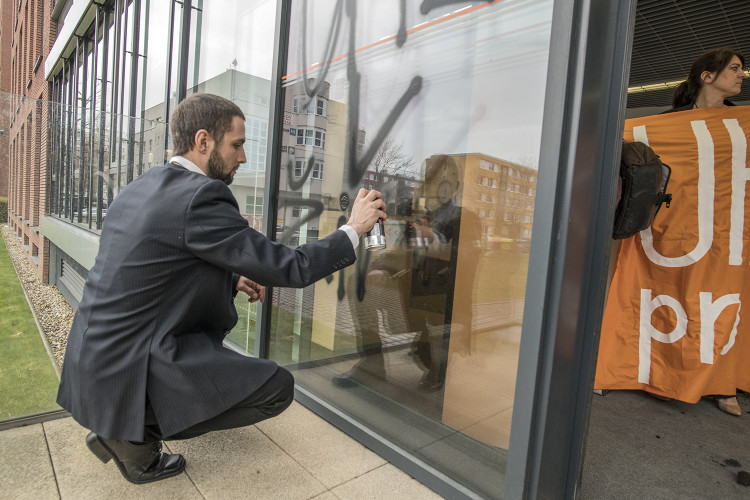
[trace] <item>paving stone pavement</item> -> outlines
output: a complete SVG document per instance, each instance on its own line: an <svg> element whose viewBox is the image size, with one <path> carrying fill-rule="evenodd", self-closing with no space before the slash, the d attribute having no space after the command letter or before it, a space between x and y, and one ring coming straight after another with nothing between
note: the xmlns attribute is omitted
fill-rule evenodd
<svg viewBox="0 0 750 500"><path fill-rule="evenodd" d="M112 461L104 465L85 446L86 430L69 417L0 432L0 499L52 499L116 498L121 499L219 499L242 498L271 499L385 499L402 498L432 500L441 497L296 402L287 411L275 418L249 427L211 433L191 440L166 442L166 448L173 453L182 453L187 459L186 472L178 476L146 485L133 485L123 478Z"/></svg>

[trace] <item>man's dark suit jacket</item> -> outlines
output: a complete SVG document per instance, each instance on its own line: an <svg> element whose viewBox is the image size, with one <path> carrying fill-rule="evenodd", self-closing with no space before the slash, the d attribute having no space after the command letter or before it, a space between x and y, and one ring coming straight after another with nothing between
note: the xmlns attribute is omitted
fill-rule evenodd
<svg viewBox="0 0 750 500"><path fill-rule="evenodd" d="M57 402L83 426L108 439L139 441L143 439L146 397L150 401L164 436L169 436L219 414L249 396L276 372L277 366L273 361L243 356L221 345L226 333L238 322L233 300L238 274L267 286L304 287L354 262L356 256L346 232L336 230L326 238L293 249L271 241L247 225L229 188L225 184L171 163L149 170L126 187L111 204L102 231L98 255L88 277L68 340Z"/></svg>

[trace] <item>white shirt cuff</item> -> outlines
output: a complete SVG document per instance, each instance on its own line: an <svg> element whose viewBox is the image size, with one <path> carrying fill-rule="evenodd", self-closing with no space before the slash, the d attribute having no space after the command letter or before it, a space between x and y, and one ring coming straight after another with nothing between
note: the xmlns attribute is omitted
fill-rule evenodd
<svg viewBox="0 0 750 500"><path fill-rule="evenodd" d="M343 230L348 236L355 250L358 247L360 238L355 230L350 226L345 224L339 227L339 230Z"/></svg>

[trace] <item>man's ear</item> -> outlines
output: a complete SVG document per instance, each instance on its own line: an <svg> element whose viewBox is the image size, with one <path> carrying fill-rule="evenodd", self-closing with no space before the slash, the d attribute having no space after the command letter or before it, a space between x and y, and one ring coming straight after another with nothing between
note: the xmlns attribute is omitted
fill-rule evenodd
<svg viewBox="0 0 750 500"><path fill-rule="evenodd" d="M194 139L194 145L195 151L201 154L204 154L208 152L208 143L210 140L210 135L205 129L201 129L196 132Z"/></svg>

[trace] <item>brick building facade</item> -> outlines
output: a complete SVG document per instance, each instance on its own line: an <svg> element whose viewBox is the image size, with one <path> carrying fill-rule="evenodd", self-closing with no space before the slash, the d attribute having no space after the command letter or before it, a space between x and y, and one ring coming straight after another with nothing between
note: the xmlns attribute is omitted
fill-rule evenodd
<svg viewBox="0 0 750 500"><path fill-rule="evenodd" d="M8 71L7 82L9 89L9 123L3 137L7 139L9 173L8 198L8 222L16 233L41 279L47 283L49 261L48 242L39 232L40 219L47 211L46 189L48 166L48 142L46 138L48 123L49 84L44 77L44 61L54 41L56 27L50 15L56 0L23 0L16 2L3 0L3 41L10 38L10 46L3 44L2 51L9 54L3 57L3 79Z"/></svg>
<svg viewBox="0 0 750 500"><path fill-rule="evenodd" d="M9 104L11 75L10 66L10 51L13 29L12 3L8 1L0 1L0 131L0 175L0 197L7 197L9 192L9 174L8 135L6 131L10 122L10 102Z"/></svg>

